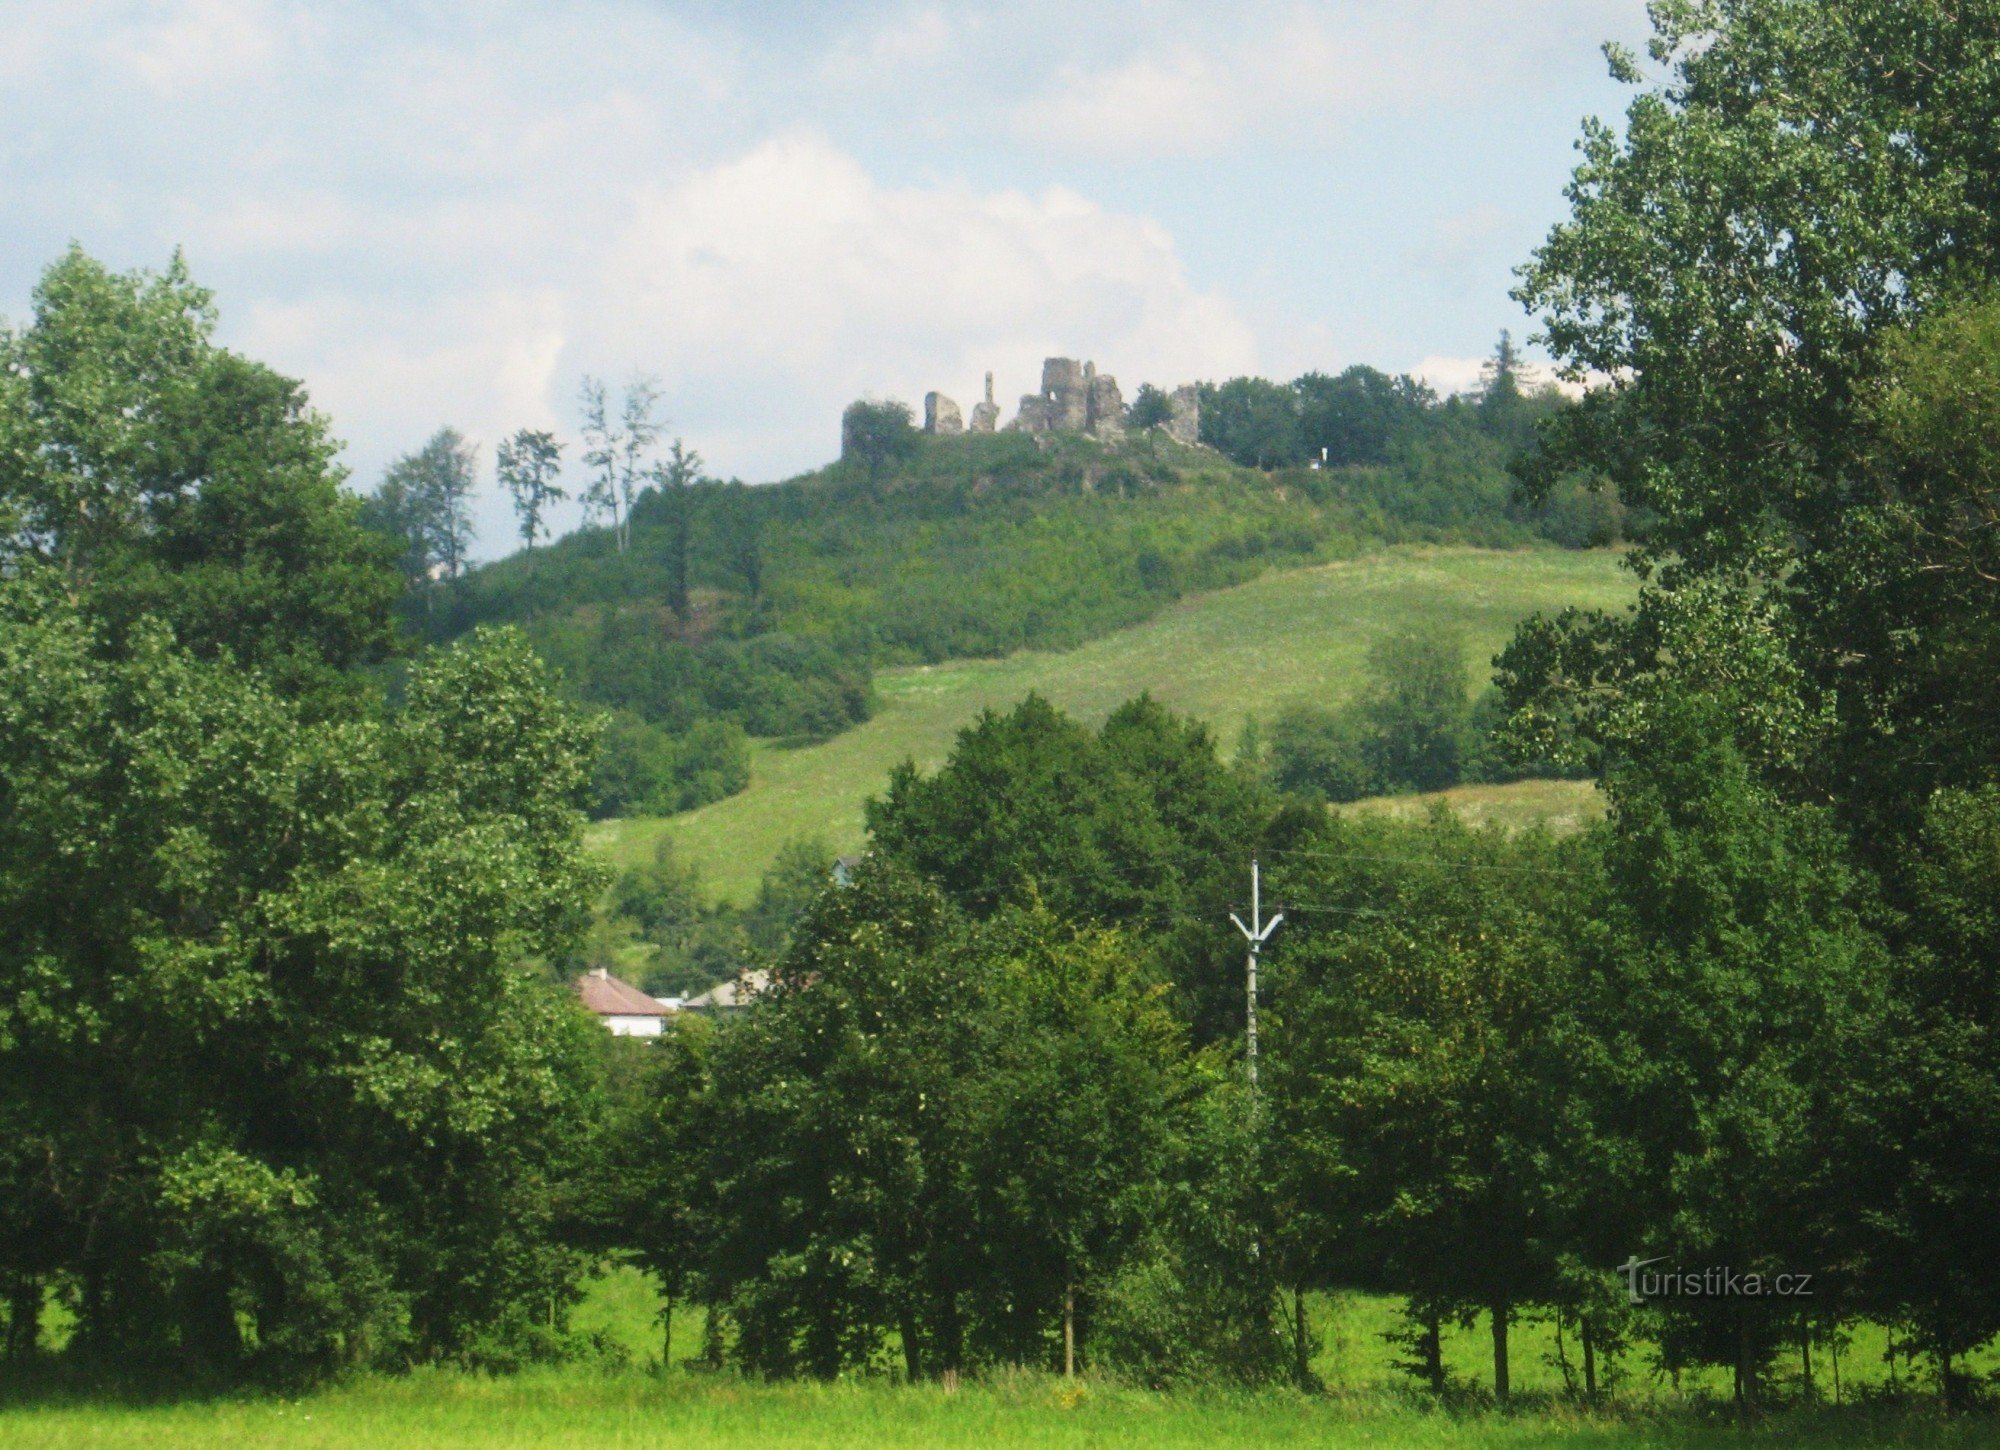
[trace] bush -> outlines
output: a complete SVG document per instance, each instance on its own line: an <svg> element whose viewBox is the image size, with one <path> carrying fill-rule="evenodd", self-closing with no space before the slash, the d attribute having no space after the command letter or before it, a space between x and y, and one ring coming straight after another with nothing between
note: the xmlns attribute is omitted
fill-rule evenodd
<svg viewBox="0 0 2000 1450"><path fill-rule="evenodd" d="M1379 781L1369 757L1366 723L1357 709L1331 710L1309 706L1294 706L1282 712L1271 726L1269 742L1270 777L1273 784L1286 793L1343 803L1380 793Z"/></svg>
<svg viewBox="0 0 2000 1450"><path fill-rule="evenodd" d="M749 781L748 741L741 728L730 722L712 719L699 722L676 737L627 711L616 711L608 718L593 765L590 786L590 814L597 819L627 815L670 814L721 799L744 789Z"/></svg>

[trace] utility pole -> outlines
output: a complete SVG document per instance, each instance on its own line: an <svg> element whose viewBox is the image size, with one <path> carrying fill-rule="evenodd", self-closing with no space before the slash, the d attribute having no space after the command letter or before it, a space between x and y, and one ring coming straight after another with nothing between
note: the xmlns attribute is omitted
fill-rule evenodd
<svg viewBox="0 0 2000 1450"><path fill-rule="evenodd" d="M1252 923L1246 926L1234 912L1229 917L1248 941L1246 1001L1246 1061L1248 1082L1254 1090L1258 1080L1257 1010L1258 970L1261 947L1284 919L1281 912L1266 923L1261 920L1260 883L1258 862L1252 858Z"/></svg>

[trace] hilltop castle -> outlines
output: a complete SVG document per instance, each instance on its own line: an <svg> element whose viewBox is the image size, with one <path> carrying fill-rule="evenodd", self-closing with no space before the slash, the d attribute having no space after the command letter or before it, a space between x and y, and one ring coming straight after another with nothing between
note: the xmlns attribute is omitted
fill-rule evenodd
<svg viewBox="0 0 2000 1450"><path fill-rule="evenodd" d="M1127 410L1115 377L1098 373L1093 362L1053 356L1044 361L1040 392L1021 397L1017 416L1005 428L1032 434L1079 433L1110 442L1126 436ZM969 428L956 401L937 391L927 392L924 402L924 431L936 435L996 431L999 413L993 394L993 374L985 376L985 398L974 407ZM1170 393L1168 417L1157 426L1177 441L1191 446L1199 441L1199 396L1197 387L1187 384Z"/></svg>

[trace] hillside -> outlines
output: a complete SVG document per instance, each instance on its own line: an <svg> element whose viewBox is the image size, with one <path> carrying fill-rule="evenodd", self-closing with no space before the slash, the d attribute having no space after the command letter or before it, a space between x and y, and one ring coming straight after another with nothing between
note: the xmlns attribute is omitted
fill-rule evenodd
<svg viewBox="0 0 2000 1450"><path fill-rule="evenodd" d="M1032 690L1093 722L1130 696L1147 690L1172 707L1212 722L1227 747L1248 715L1266 716L1295 701L1339 702L1351 691L1369 644L1382 634L1420 617L1451 624L1466 635L1469 667L1481 674L1519 618L1567 604L1617 607L1633 587L1611 551L1499 551L1405 546L1320 566L1270 572L1249 583L1184 600L1157 617L1062 653L1029 651L994 660L966 660L885 670L876 679L880 707L872 719L832 740L798 748L760 742L754 749L749 788L737 796L676 817L604 822L592 829L593 843L620 866L644 860L663 833L702 869L711 889L727 899L745 901L783 842L816 834L843 850L860 841L862 805L904 757L930 767L945 758L957 730L984 708L1005 708Z"/></svg>
<svg viewBox="0 0 2000 1450"><path fill-rule="evenodd" d="M1259 470L1149 431L1114 443L1072 434L909 435L906 454L873 469L851 458L786 482L754 488L705 480L644 487L633 501L625 548L613 530L594 527L439 584L414 582L404 617L420 638L442 642L481 624L520 624L577 699L615 712L592 795L597 816L665 814L713 802L744 788L761 741L825 742L869 718L889 697L876 689L879 670L1073 647L1152 618L1182 599L1252 580L1266 570L1326 562L1392 543L1422 542L1507 547L1578 537L1563 511L1535 512L1510 501L1509 437L1441 408L1435 445L1381 466Z"/></svg>

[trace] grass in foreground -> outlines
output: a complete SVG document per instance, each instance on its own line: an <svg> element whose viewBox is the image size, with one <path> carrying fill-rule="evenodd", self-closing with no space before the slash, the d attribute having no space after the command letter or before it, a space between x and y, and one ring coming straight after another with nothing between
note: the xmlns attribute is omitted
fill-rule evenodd
<svg viewBox="0 0 2000 1450"><path fill-rule="evenodd" d="M1291 1392L1159 1394L1042 1375L1010 1375L949 1391L939 1386L902 1387L880 1381L773 1385L677 1372L667 1376L569 1370L498 1379L436 1373L364 1381L294 1400L244 1398L153 1406L51 1402L0 1410L0 1442L25 1450L141 1445L166 1450L243 1446L368 1447L906 1446L1230 1447L1289 1443L1411 1447L1824 1445L1972 1446L1994 1444L1999 1426L1984 1416L1947 1420L1929 1405L1781 1413L1744 1432L1719 1410L1586 1410L1545 1401L1505 1412L1437 1408L1399 1394L1306 1396Z"/></svg>
<svg viewBox="0 0 2000 1450"><path fill-rule="evenodd" d="M1929 1398L1779 1414L1741 1431L1721 1405L1722 1379L1683 1385L1710 1398L1684 1399L1640 1375L1619 1390L1620 1402L1590 1411L1561 1397L1548 1326L1525 1322L1516 1336L1517 1405L1504 1412L1478 1406L1476 1393L1444 1407L1411 1390L1393 1369L1381 1334L1396 1318L1392 1299L1350 1294L1309 1298L1326 1395L1305 1396L1289 1390L1148 1392L1086 1379L1072 1384L1045 1374L1007 1373L948 1390L865 1378L833 1384L763 1384L692 1368L700 1343L700 1311L677 1313L673 1370L659 1374L658 1296L644 1275L620 1267L601 1278L574 1320L579 1328L599 1331L646 1370L582 1365L503 1378L440 1372L369 1378L297 1398L249 1395L153 1404L55 1395L0 1404L0 1444L46 1450L88 1447L332 1447L957 1446L1225 1447L1290 1443L1402 1447L1625 1446L1692 1447L1763 1443L1814 1446L2000 1444L2000 1422L1984 1415L1945 1419ZM1446 1354L1455 1381L1477 1383L1485 1373L1482 1326L1450 1329ZM1849 1392L1885 1385L1878 1346L1858 1340L1849 1350Z"/></svg>
<svg viewBox="0 0 2000 1450"><path fill-rule="evenodd" d="M1467 667L1484 679L1491 659L1526 614L1571 605L1619 608L1635 587L1614 553L1403 547L1325 566L1271 573L1245 585L1190 599L1152 620L1060 654L1038 652L883 672L876 683L883 705L876 718L824 744L799 748L758 745L748 791L681 817L612 821L592 829L592 843L620 868L646 860L663 833L703 869L711 889L724 898L745 902L780 846L789 838L818 834L843 851L862 839L862 802L883 788L889 769L907 757L930 769L947 756L958 730L985 708L1006 709L1032 690L1092 724L1130 697L1147 690L1170 707L1212 723L1227 750L1248 714L1267 718L1293 703L1339 704L1356 689L1367 650L1377 638L1421 619L1459 627L1467 638Z"/></svg>

